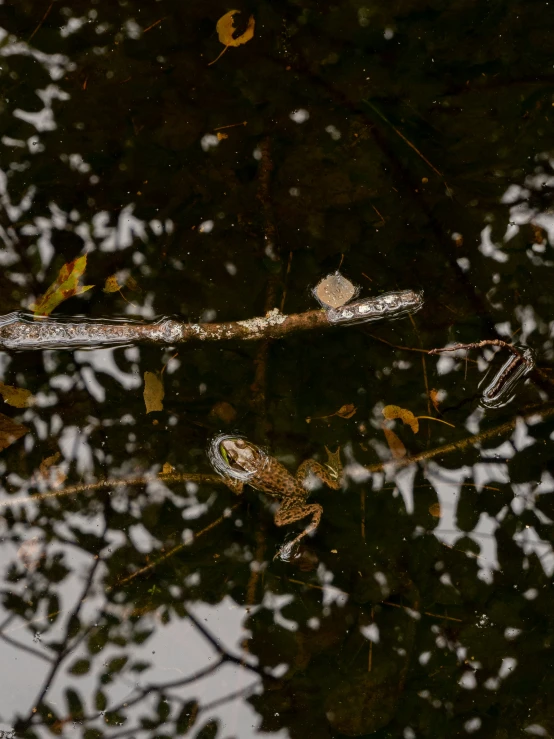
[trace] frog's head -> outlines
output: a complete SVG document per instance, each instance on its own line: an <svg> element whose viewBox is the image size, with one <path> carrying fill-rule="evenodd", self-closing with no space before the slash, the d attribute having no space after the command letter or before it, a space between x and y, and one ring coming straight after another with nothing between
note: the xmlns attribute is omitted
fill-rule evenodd
<svg viewBox="0 0 554 739"><path fill-rule="evenodd" d="M230 434L220 434L212 438L208 447L208 455L215 470L222 476L235 478L246 482L263 469L268 462L268 457L263 448L257 446L238 435Z"/></svg>
<svg viewBox="0 0 554 739"><path fill-rule="evenodd" d="M256 472L260 465L260 451L258 447L242 438L236 437L221 439L219 446L219 450L222 457L229 468L235 472L251 474Z"/></svg>

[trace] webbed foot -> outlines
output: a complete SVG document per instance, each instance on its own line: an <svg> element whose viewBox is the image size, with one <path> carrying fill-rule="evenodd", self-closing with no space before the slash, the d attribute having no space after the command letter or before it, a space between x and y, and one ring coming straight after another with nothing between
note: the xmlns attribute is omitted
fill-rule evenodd
<svg viewBox="0 0 554 739"><path fill-rule="evenodd" d="M340 456L340 445L335 452L331 452L326 446L325 448L328 458L325 467L329 469L329 473L331 477L335 480L339 481L342 475L343 468Z"/></svg>

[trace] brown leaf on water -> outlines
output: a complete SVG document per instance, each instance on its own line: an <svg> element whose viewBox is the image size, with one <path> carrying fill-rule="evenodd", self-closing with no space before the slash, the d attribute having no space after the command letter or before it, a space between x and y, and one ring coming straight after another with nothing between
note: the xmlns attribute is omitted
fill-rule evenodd
<svg viewBox="0 0 554 739"><path fill-rule="evenodd" d="M163 411L163 400L165 393L162 380L162 373L152 372L146 371L144 374L144 388L143 395L147 414L154 411Z"/></svg>
<svg viewBox="0 0 554 739"><path fill-rule="evenodd" d="M342 418L348 419L352 417L356 412L356 407L352 404L345 404L333 415L338 416Z"/></svg>
<svg viewBox="0 0 554 739"><path fill-rule="evenodd" d="M0 413L0 450L5 449L20 438L30 431L26 426L25 426L14 421L11 418Z"/></svg>
<svg viewBox="0 0 554 739"><path fill-rule="evenodd" d="M166 462L163 465L162 470L162 474L170 474L175 471L175 469L170 463Z"/></svg>
<svg viewBox="0 0 554 739"><path fill-rule="evenodd" d="M400 419L407 425L409 425L414 433L418 433L419 428L419 424L418 420L411 411L407 410L395 405L388 405L383 408L382 412L384 417L389 420Z"/></svg>
<svg viewBox="0 0 554 739"><path fill-rule="evenodd" d="M345 404L337 411L328 415L320 417L306 417L306 423L310 423L314 420L325 420L337 416L342 418L347 419L351 418L356 412L356 407L352 404Z"/></svg>
<svg viewBox="0 0 554 739"><path fill-rule="evenodd" d="M26 389L8 385L0 382L0 395L7 404L17 408L22 408L30 406L34 400L31 391Z"/></svg>
<svg viewBox="0 0 554 739"><path fill-rule="evenodd" d="M39 468L40 477L47 478L49 474L49 469L58 462L61 457L61 453L59 452L54 454L42 460Z"/></svg>
<svg viewBox="0 0 554 739"><path fill-rule="evenodd" d="M52 488L58 488L65 482L67 475L62 468L56 466L61 457L60 451L44 459L43 459L39 467L39 472L37 476L38 480L45 482Z"/></svg>
<svg viewBox="0 0 554 739"><path fill-rule="evenodd" d="M230 138L229 137L228 134L219 132L217 132L216 136L219 141Z"/></svg>
<svg viewBox="0 0 554 739"><path fill-rule="evenodd" d="M31 307L35 315L48 315L62 302L72 297L83 293L95 286L91 285L83 286L78 283L85 270L87 262L87 254L65 264L61 269L57 278L48 289L43 296L38 299L35 305Z"/></svg>
<svg viewBox="0 0 554 739"><path fill-rule="evenodd" d="M440 503L436 502L429 506L429 513L434 517L440 518L441 514L441 508Z"/></svg>
<svg viewBox="0 0 554 739"><path fill-rule="evenodd" d="M439 399L440 391L434 388L429 391L429 397L433 406L437 412L439 411L440 397Z"/></svg>
<svg viewBox="0 0 554 739"><path fill-rule="evenodd" d="M407 455L407 451L405 447L397 435L391 430L383 426L383 431L389 447L391 452L394 459L401 459Z"/></svg>
<svg viewBox="0 0 554 739"><path fill-rule="evenodd" d="M128 276L125 282L125 286L130 290L134 292L141 292L141 288L137 282L132 276Z"/></svg>
<svg viewBox="0 0 554 739"><path fill-rule="evenodd" d="M210 415L214 416L224 423L229 424L233 423L236 419L237 413L235 409L231 404L226 401L220 401L215 404L210 411Z"/></svg>
<svg viewBox="0 0 554 739"><path fill-rule="evenodd" d="M247 27L244 33L237 37L234 36L236 29L234 25L234 15L240 13L240 10L231 10L220 18L216 25L216 30L218 34L219 41L224 45L224 49L214 61L210 62L208 66L214 64L230 46L236 47L246 43L254 37L255 22L254 17L250 16Z"/></svg>

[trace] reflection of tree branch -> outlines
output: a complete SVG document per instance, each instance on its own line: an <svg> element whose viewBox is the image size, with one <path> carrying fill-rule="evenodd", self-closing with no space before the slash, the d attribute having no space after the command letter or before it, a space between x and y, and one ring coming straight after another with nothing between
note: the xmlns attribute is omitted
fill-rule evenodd
<svg viewBox="0 0 554 739"><path fill-rule="evenodd" d="M19 642L13 639L0 631L0 639L1 639L12 646L50 663L53 661L49 657L30 646Z"/></svg>
<svg viewBox="0 0 554 739"><path fill-rule="evenodd" d="M257 682L221 697L211 702L198 707L198 715L210 711L224 704L237 698L248 697L258 685ZM133 728L127 728L119 732L110 734L110 739L121 739L128 736L133 736L146 729L142 726L136 726ZM183 706L188 700L178 696L168 696ZM130 704L126 702L122 707L126 707ZM164 723L170 723L169 719Z"/></svg>
<svg viewBox="0 0 554 739"><path fill-rule="evenodd" d="M215 664L205 667L186 677L165 683L150 684L142 688L132 697L125 698L119 703L102 711L92 715L86 716L81 720L85 722L96 720L107 713L117 713L134 705L141 701L153 692L161 693L165 693L170 689L179 688L202 679L215 672L220 667L228 661L223 655ZM32 724L35 726L42 724Z"/></svg>
<svg viewBox="0 0 554 739"><path fill-rule="evenodd" d="M185 609L186 614L192 623L196 628L220 655L226 662L230 662L264 677L272 677L270 674L249 663L244 660L244 657L238 657L226 651L219 642L188 609Z"/></svg>
<svg viewBox="0 0 554 739"><path fill-rule="evenodd" d="M198 715L205 712L210 711L234 699L242 697L247 697L257 687L258 683L254 683L234 692L221 697L203 705L198 707Z"/></svg>
<svg viewBox="0 0 554 739"><path fill-rule="evenodd" d="M69 640L69 633L73 623L78 619L82 606L86 599L95 575L101 561L101 559L98 555L94 557L93 563L89 570L82 592L76 604L69 615L62 643L67 644ZM43 701L64 660L72 650L74 646L67 646L59 651L59 653L53 662L36 699L33 703L34 711L39 708ZM23 732L32 724L32 719L35 714L31 713L27 718L17 723L16 731ZM104 537L108 528L107 521L100 539Z"/></svg>
<svg viewBox="0 0 554 739"><path fill-rule="evenodd" d="M95 714L79 719L83 722L96 720L107 713L116 714L140 702L153 692L162 693L190 684L206 677L213 673L225 664L230 663L253 672L259 676L271 680L275 680L271 674L259 668L244 661L244 658L236 656L224 649L218 639L206 629L200 621L187 609L186 613L192 624L210 644L220 656L217 662L201 669L189 676L164 683L152 684L143 687L134 696L125 698L118 704ZM212 704L208 704L201 710L205 710L244 694L246 690L250 690L255 686L250 686L218 700ZM55 670L52 668L41 691L39 699L34 705L38 706L42 702L55 675ZM140 731L143 727L135 727L135 729L126 729L121 732L110 735L112 739L125 736ZM71 650L67 648L56 661L58 669L62 660ZM29 723L17 725L18 731L24 730L32 720L28 719ZM87 582L89 588L94 574L91 569ZM34 727L45 725L44 721L32 722ZM82 602L87 593L86 589L78 605ZM71 616L77 616L77 607Z"/></svg>
<svg viewBox="0 0 554 739"><path fill-rule="evenodd" d="M6 618L0 625L0 632L1 632L15 619L15 615L13 614L9 614Z"/></svg>

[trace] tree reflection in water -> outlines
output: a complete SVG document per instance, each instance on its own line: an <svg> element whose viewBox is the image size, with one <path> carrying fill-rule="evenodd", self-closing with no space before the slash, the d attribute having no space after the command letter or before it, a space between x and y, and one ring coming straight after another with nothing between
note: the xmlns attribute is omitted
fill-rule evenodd
<svg viewBox="0 0 554 739"><path fill-rule="evenodd" d="M339 737L551 736L554 732L551 699L553 549L552 392L552 155L546 137L551 117L551 15L519 3L440 8L414 0L373 6L252 3L236 20L256 18L254 38L208 67L221 49L214 26L229 8L209 3L42 3L25 0L1 13L0 315L28 309L66 263L87 252L87 283L98 287L61 304L54 315L153 320L162 314L195 324L243 320L276 308L290 315L315 309L312 287L337 270L368 295L425 289L425 308L410 320L287 336L281 342L171 349L147 347L0 353L1 382L30 390L34 404L20 409L3 403L2 413L30 430L2 451L0 505L0 736L165 737ZM269 503L251 489L239 503L213 476L204 450L211 435L238 432L266 447L290 469L340 444L347 476L342 492L313 491L325 511L317 532L293 563L272 562L285 534L273 524ZM537 370L520 377L499 402L483 407L482 391L506 374L506 356L488 344L473 353L428 354L430 348L503 340L533 354ZM422 423L418 432L387 420L407 454L393 462L383 431L382 407L393 404L455 425ZM145 414L141 377L164 368L164 410ZM100 289L113 274L128 287L123 295Z"/></svg>

